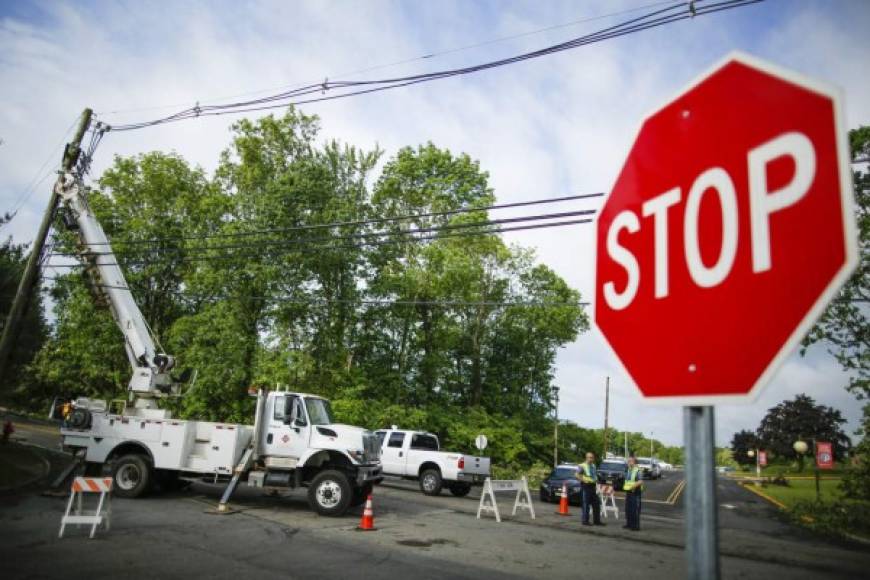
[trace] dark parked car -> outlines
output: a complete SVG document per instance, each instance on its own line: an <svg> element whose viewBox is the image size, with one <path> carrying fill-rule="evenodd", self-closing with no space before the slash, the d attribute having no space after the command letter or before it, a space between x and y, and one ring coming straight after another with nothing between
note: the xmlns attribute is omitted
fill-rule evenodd
<svg viewBox="0 0 870 580"><path fill-rule="evenodd" d="M623 460L611 459L607 459L600 464L598 468L598 479L599 483L613 485L614 489L618 491L622 491L627 469L627 463Z"/></svg>
<svg viewBox="0 0 870 580"><path fill-rule="evenodd" d="M547 478L542 481L540 488L540 499L542 502L557 503L560 501L562 486L567 484L569 503L575 505L581 505L582 501L581 492L581 484L577 476L578 467L574 465L559 465L550 474Z"/></svg>

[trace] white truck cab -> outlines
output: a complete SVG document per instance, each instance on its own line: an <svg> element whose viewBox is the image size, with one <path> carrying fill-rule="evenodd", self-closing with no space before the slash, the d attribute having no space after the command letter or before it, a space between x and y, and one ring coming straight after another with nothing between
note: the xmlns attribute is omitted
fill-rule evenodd
<svg viewBox="0 0 870 580"><path fill-rule="evenodd" d="M454 496L461 497L467 495L473 484L481 484L490 474L490 459L486 457L471 456L459 453L441 451L438 437L429 432L401 430L394 426L389 429L380 430L375 433L381 444L381 463L384 475L418 480L423 493L429 495L439 495L445 484Z"/></svg>

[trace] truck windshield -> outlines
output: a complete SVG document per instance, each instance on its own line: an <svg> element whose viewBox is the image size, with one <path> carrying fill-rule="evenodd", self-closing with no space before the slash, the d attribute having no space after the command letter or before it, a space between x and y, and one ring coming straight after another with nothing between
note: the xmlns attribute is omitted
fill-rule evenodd
<svg viewBox="0 0 870 580"><path fill-rule="evenodd" d="M329 401L317 398L306 398L305 401L306 407L310 420L313 425L324 425L331 424L334 422Z"/></svg>

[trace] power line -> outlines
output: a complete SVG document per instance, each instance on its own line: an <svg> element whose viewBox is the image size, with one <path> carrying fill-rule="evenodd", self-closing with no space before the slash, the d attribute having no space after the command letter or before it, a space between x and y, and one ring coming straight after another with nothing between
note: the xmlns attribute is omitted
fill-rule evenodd
<svg viewBox="0 0 870 580"><path fill-rule="evenodd" d="M471 232L452 232L416 237L407 237L400 239L392 239L366 243L364 247L373 247L443 239L444 238L481 236L497 234L512 231L522 231L591 223L592 219L585 218L548 223L508 227L498 227L483 231ZM236 261L241 258L254 257L262 259L267 257L257 245L251 245L250 249L258 251L251 255L213 256L197 256L175 260L173 264L182 263ZM360 250L363 245L347 244L349 245L309 247L282 253L321 253L326 251L347 250ZM116 262L98 265L111 266L127 266L150 265L156 262L150 260L129 260L121 264ZM50 264L55 268L72 268L83 267L83 264Z"/></svg>
<svg viewBox="0 0 870 580"><path fill-rule="evenodd" d="M446 50L431 52L414 57L392 62L327 76L340 77L349 77L361 74L426 60L430 60L445 55L452 54L547 32L555 30L635 12L668 4L674 4L674 0L664 0L614 12L582 18L567 22L507 36L499 37ZM189 105L193 100L180 103L143 107L99 113L102 116L162 110ZM288 89L288 85L282 85L249 92L234 94L197 101L201 103L209 103L266 93L282 89ZM318 84L320 79L311 81L307 84Z"/></svg>
<svg viewBox="0 0 870 580"><path fill-rule="evenodd" d="M320 224L311 224L278 228L209 234L155 238L139 240L131 239L118 239L103 243L92 243L88 246L111 245L116 247L127 244L157 244L166 242L256 236L267 234L292 232L368 225L435 217L442 217L467 213L488 211L557 203L602 197L606 193L600 192L588 194L581 194L516 202L510 202L477 207L471 206L447 210L357 220L337 221Z"/></svg>
<svg viewBox="0 0 870 580"><path fill-rule="evenodd" d="M597 210L578 210L574 211L503 218L478 222L455 223L408 230L372 232L366 232L336 236L294 239L286 240L255 240L251 242L210 246L151 248L147 252L182 252L186 253L197 252L208 252L217 250L254 248L261 249L265 246L279 246L283 247L348 240L361 240L364 245L368 238L378 238L386 236L409 236L418 234L477 228L515 223L565 218L569 217L586 216L595 214ZM114 255L114 252L95 252L83 251L88 256ZM55 253L51 256L76 256L81 254L61 253Z"/></svg>
<svg viewBox="0 0 870 580"><path fill-rule="evenodd" d="M64 133L59 141L51 151L35 174L31 181L13 205L9 213L14 216L23 206L33 194L38 186L44 182L51 174L55 172L54 168L45 173L41 179L38 179L48 165L63 145L67 137L79 121L81 113L73 121Z"/></svg>
<svg viewBox="0 0 870 580"><path fill-rule="evenodd" d="M443 300L369 299L364 298L356 299L302 298L291 295L249 295L209 294L184 291L169 292L177 297L182 298L225 300L270 300L300 304L350 304L395 306L393 305L416 306L463 306L528 307L554 307L587 306L590 302L506 301L499 301L483 300L479 301L461 300ZM92 284L98 288L123 290L133 292L130 287L105 284ZM73 280L71 278L51 277L45 277L44 280L65 282Z"/></svg>
<svg viewBox="0 0 870 580"><path fill-rule="evenodd" d="M663 9L653 11L642 16L556 45L506 58L466 67L408 76L366 81L324 81L263 98L218 105L195 106L168 116L148 121L119 125L111 129L117 131L125 131L205 116L251 112L331 100L372 93L455 76L460 76L504 66L568 50L687 19L757 3L764 0L725 0L707 5L697 6L702 0L695 0L688 3L679 3ZM328 90L342 90L351 88L359 89L339 94L325 95ZM319 97L299 99L316 93L324 93Z"/></svg>

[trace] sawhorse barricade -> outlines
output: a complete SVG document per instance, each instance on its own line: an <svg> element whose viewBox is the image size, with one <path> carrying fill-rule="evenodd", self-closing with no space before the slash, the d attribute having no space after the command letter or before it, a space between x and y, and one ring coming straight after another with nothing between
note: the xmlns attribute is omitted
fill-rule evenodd
<svg viewBox="0 0 870 580"><path fill-rule="evenodd" d="M597 490L601 503L601 512L606 518L611 511L617 520L619 519L619 511L615 501L615 496L613 486L609 485L598 484Z"/></svg>
<svg viewBox="0 0 870 580"><path fill-rule="evenodd" d="M91 525L90 538L94 537L95 531L100 524L104 523L107 531L110 527L111 505L112 478L77 477L73 480L70 498L64 516L63 516L58 538L62 538L67 524L84 525ZM96 494L100 494L96 511L83 511L83 494ZM105 504L106 510L102 512Z"/></svg>
<svg viewBox="0 0 870 580"><path fill-rule="evenodd" d="M481 513L488 512L494 514L497 522L501 522L500 514L498 508L495 493L506 491L517 491L512 513L512 515L516 515L518 509L521 508L527 510L532 519L536 519L526 476L519 480L494 480L487 478L484 484L477 513L477 518L480 519Z"/></svg>

